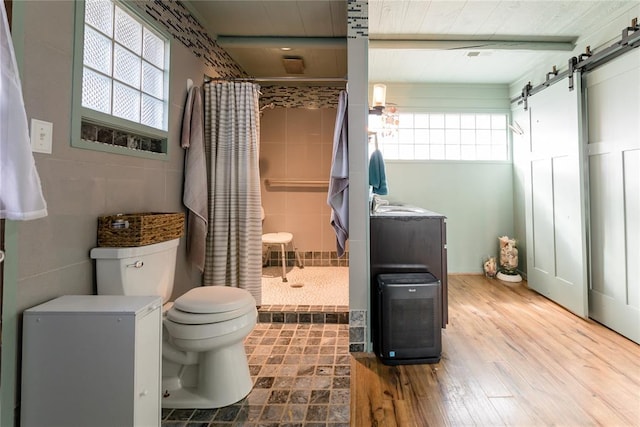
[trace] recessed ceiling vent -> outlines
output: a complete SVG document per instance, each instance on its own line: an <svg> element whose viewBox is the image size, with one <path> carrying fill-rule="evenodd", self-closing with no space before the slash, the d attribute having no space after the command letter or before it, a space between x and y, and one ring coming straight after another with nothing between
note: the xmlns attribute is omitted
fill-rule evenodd
<svg viewBox="0 0 640 427"><path fill-rule="evenodd" d="M482 51L470 51L466 53L466 56L469 57L478 57L482 56L483 57L492 55L492 51L488 50L484 50Z"/></svg>
<svg viewBox="0 0 640 427"><path fill-rule="evenodd" d="M304 74L304 62L302 57L296 57L286 56L282 59L285 70L287 74Z"/></svg>

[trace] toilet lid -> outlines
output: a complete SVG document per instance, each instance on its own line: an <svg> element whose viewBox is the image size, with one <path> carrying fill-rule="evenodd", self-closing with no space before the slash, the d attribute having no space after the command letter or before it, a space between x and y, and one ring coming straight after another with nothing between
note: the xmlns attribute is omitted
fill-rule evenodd
<svg viewBox="0 0 640 427"><path fill-rule="evenodd" d="M183 312L199 314L221 313L239 310L244 308L249 305L256 305L255 300L249 292L240 288L225 286L204 286L192 289L175 300L172 310L178 310Z"/></svg>
<svg viewBox="0 0 640 427"><path fill-rule="evenodd" d="M219 323L237 319L250 313L255 313L254 316L257 316L257 311L254 304L248 304L242 308L230 311L215 313L201 313L197 314L185 312L172 308L166 313L166 320L174 323L186 325L201 325Z"/></svg>

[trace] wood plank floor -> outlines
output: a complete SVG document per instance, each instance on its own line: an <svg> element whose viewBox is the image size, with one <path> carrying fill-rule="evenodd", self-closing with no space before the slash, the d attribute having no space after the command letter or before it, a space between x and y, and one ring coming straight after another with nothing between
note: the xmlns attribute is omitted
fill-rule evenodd
<svg viewBox="0 0 640 427"><path fill-rule="evenodd" d="M593 321L581 319L527 288L525 284L509 284L477 275L449 277L449 324L443 331L443 352L441 362L432 365L388 366L381 364L372 353L353 353L351 364L351 426L358 426L529 426L640 426L640 346Z"/></svg>

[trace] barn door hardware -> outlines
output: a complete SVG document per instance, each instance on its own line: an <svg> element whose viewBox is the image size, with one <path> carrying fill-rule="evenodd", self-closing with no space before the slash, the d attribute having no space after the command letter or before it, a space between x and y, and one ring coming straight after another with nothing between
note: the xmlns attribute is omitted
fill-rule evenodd
<svg viewBox="0 0 640 427"><path fill-rule="evenodd" d="M548 72L546 75L546 83L548 83L550 79L550 76L556 76L558 75L558 71L556 66L554 65L551 72Z"/></svg>
<svg viewBox="0 0 640 427"><path fill-rule="evenodd" d="M637 17L632 19L631 26L626 28L622 31L621 42L621 43L626 44L628 44L630 37L630 33L634 33L640 30L640 26L638 24L638 19ZM638 43L638 38L636 38L634 43Z"/></svg>
<svg viewBox="0 0 640 427"><path fill-rule="evenodd" d="M576 65L579 63L578 58L574 57L571 57L568 61L568 71L569 77L568 75L569 83L569 89L571 92L574 88L574 73L576 70Z"/></svg>
<svg viewBox="0 0 640 427"><path fill-rule="evenodd" d="M511 100L511 103L523 103L526 111L528 108L527 98L532 95L550 86L565 77L569 78L569 90L574 90L574 74L577 72L585 73L635 48L640 47L640 26L636 17L631 21L631 25L622 30L620 40L596 53L592 53L590 45L586 47L585 52L577 57L571 57L568 61L568 69L560 73L554 65L552 71L547 73L545 81L533 88L530 81L526 84L519 96Z"/></svg>
<svg viewBox="0 0 640 427"><path fill-rule="evenodd" d="M578 61L582 61L592 56L591 47L589 46L587 46L585 50L585 53L579 55Z"/></svg>
<svg viewBox="0 0 640 427"><path fill-rule="evenodd" d="M528 110L528 98L531 94L532 87L531 82L528 82L523 89L521 95L521 97L524 103L524 111Z"/></svg>

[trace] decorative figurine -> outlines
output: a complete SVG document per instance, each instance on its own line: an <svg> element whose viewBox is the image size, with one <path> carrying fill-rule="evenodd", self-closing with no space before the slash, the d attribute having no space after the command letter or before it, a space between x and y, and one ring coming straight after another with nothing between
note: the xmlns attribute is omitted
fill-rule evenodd
<svg viewBox="0 0 640 427"><path fill-rule="evenodd" d="M498 279L509 282L519 282L523 280L517 271L518 263L518 252L515 239L512 239L507 236L499 237L500 247L500 270L496 276Z"/></svg>
<svg viewBox="0 0 640 427"><path fill-rule="evenodd" d="M491 256L483 263L485 275L487 277L493 278L496 276L497 270L497 264L495 256Z"/></svg>

